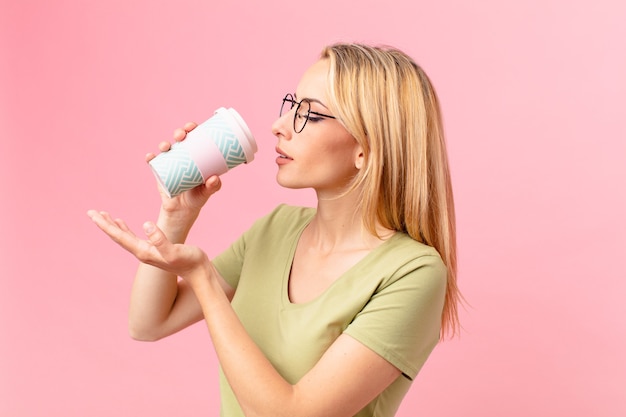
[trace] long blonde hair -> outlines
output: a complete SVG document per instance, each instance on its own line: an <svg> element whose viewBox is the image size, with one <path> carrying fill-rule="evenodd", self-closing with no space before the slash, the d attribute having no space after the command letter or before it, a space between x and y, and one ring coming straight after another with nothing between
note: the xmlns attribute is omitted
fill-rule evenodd
<svg viewBox="0 0 626 417"><path fill-rule="evenodd" d="M389 229L405 232L415 240L433 247L438 251L447 268L447 287L441 325L441 338L459 333L458 305L462 297L456 281L457 269L456 238L454 203L440 108L436 93L427 75L408 55L392 47L376 47L358 44L334 44L322 50L321 58L330 60L329 87L329 107L362 147L365 163L355 178L351 189L358 188L362 195L361 202L365 226L375 235L377 223Z"/></svg>

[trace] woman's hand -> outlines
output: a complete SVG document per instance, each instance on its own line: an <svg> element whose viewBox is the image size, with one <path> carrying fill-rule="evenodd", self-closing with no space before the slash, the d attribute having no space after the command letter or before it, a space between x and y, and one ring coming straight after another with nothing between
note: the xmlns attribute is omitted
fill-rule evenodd
<svg viewBox="0 0 626 417"><path fill-rule="evenodd" d="M175 244L169 241L164 233L152 222L144 222L144 230L148 239L144 240L135 235L121 219L114 219L106 212L99 212L95 210L89 210L87 214L98 227L120 246L132 254L143 263L151 265L191 281L196 280L201 276L208 277L207 271L212 270L212 266L206 254L199 247L183 244ZM198 283L188 282L192 287Z"/></svg>
<svg viewBox="0 0 626 417"><path fill-rule="evenodd" d="M195 218L207 201L211 195L218 191L221 187L221 182L219 177L215 175L208 178L203 186L198 186L179 195L171 198L167 196L160 186L158 187L161 195L163 210L169 214L181 214L195 219ZM188 133L197 127L197 123L189 122L182 128L175 129L173 137L176 143L183 141ZM164 141L159 144L159 151L166 152L170 150L172 145L168 142ZM148 162L156 156L153 152L146 155L146 161Z"/></svg>

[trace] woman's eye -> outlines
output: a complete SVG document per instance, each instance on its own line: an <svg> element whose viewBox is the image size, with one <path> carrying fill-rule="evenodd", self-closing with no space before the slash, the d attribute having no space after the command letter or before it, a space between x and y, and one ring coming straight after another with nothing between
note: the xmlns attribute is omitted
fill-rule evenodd
<svg viewBox="0 0 626 417"><path fill-rule="evenodd" d="M315 122L319 121L323 119L322 117L312 116L310 115L308 119L310 123L311 122Z"/></svg>

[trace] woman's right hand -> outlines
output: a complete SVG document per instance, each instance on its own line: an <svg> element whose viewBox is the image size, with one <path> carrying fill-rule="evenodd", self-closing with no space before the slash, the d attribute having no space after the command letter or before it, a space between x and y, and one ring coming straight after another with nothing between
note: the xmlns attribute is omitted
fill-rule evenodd
<svg viewBox="0 0 626 417"><path fill-rule="evenodd" d="M193 222L211 195L218 191L221 187L221 181L219 176L215 175L208 178L204 184L170 198L159 185L158 187L162 202L162 210L169 216L178 217L182 216ZM183 141L188 133L198 126L193 122L187 122L183 128L179 128L174 131L173 138L175 142L179 142ZM159 151L164 152L169 151L172 145L168 142L164 141L159 144ZM146 155L146 161L148 162L156 156L153 152Z"/></svg>

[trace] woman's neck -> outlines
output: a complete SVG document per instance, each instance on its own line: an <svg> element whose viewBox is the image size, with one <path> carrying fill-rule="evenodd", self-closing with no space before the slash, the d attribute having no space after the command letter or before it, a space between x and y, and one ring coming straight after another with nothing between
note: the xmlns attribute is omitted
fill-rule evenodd
<svg viewBox="0 0 626 417"><path fill-rule="evenodd" d="M364 226L362 210L358 200L358 192L354 191L335 198L321 198L318 192L318 199L317 212L307 228L307 233L311 243L323 251L374 248L391 236L393 232L378 226L377 230L380 237L374 235Z"/></svg>

